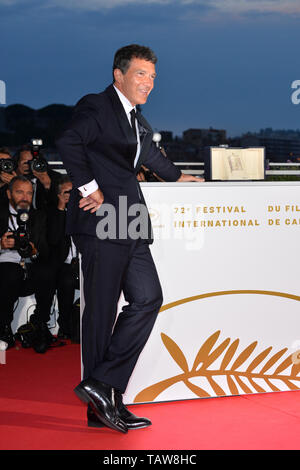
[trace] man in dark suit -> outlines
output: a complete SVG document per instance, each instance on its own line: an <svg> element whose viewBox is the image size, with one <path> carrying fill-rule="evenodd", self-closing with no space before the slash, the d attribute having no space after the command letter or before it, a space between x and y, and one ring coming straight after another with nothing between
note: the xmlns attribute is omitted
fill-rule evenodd
<svg viewBox="0 0 300 470"><path fill-rule="evenodd" d="M135 106L145 104L154 84L156 57L151 49L138 45L130 45L119 49L115 55L113 69L114 83L101 93L87 95L78 102L73 119L57 142L59 152L73 183L73 189L68 207L67 230L71 234L82 256L85 307L82 322L82 353L84 369L84 380L76 387L75 392L88 406L88 424L95 426L104 425L124 433L129 429L137 429L152 424L148 419L135 416L123 404L122 397L137 360L150 334L162 302L162 291L149 246L153 242L150 220L137 179L137 174L142 164L159 175L164 181L202 181L191 176L183 175L175 165L161 154L152 141L153 130ZM117 317L117 306L121 290L128 304Z"/></svg>
<svg viewBox="0 0 300 470"><path fill-rule="evenodd" d="M31 208L33 191L31 182L21 176L17 176L9 182L7 193L8 200L1 203L0 208L0 294L1 302L0 325L0 338L7 343L9 347L14 346L14 337L11 330L11 323L13 319L14 304L20 296L26 296L34 293L36 298L36 308L30 319L30 324L26 327L32 339L32 345L37 352L41 353L46 351L51 344L52 338L47 326L50 315L54 286L54 277L48 265L48 247L46 239L46 214L40 210L35 210ZM20 226L19 211L24 211L29 216L25 232ZM18 237L18 229L22 229ZM27 242L23 243L27 236Z"/></svg>

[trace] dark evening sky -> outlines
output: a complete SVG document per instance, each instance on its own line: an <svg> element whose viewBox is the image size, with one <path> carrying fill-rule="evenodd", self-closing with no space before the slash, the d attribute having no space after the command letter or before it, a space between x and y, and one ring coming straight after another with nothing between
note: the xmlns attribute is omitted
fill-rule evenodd
<svg viewBox="0 0 300 470"><path fill-rule="evenodd" d="M300 31L300 0L63 0L0 0L0 42L1 46L0 79L6 83L6 104L23 103L36 109L53 103L74 104L82 96L88 93L102 91L111 81L111 67L115 50L126 44L137 43L149 46L156 52L158 59L155 87L142 111L155 129L170 130L179 135L187 128L212 127L226 129L230 136L267 127L278 129L299 129L300 106L292 103L292 81L300 80L299 57Z"/></svg>

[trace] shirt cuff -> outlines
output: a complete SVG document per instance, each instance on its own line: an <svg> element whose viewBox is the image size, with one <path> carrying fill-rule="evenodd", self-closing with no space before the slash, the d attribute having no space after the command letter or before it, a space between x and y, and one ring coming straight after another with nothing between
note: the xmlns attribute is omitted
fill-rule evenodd
<svg viewBox="0 0 300 470"><path fill-rule="evenodd" d="M98 189L99 187L95 179L88 183L78 188L84 198L88 196Z"/></svg>

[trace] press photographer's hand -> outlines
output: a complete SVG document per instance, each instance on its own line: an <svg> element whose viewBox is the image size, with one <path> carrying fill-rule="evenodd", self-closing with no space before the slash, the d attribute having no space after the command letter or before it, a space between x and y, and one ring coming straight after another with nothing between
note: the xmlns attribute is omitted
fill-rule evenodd
<svg viewBox="0 0 300 470"><path fill-rule="evenodd" d="M6 184L10 184L9 183L15 176L17 176L16 172L14 171L10 172L12 173L1 172L1 181Z"/></svg>
<svg viewBox="0 0 300 470"><path fill-rule="evenodd" d="M31 256L36 256L38 253L38 251L33 242L29 242L32 248L32 251Z"/></svg>
<svg viewBox="0 0 300 470"><path fill-rule="evenodd" d="M8 231L9 232L4 233L4 234L1 239L1 249L13 249L15 245L15 240L13 237L13 233Z"/></svg>
<svg viewBox="0 0 300 470"><path fill-rule="evenodd" d="M51 185L51 180L47 172L40 172L33 170L32 172L35 177L41 182L45 189L50 189Z"/></svg>

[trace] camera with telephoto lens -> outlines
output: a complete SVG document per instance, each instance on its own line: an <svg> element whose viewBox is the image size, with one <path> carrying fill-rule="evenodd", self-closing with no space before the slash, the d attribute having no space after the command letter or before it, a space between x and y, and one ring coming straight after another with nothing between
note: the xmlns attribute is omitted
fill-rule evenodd
<svg viewBox="0 0 300 470"><path fill-rule="evenodd" d="M0 159L0 172L11 173L16 170L17 165L15 161L13 159L9 158L7 159Z"/></svg>
<svg viewBox="0 0 300 470"><path fill-rule="evenodd" d="M33 249L30 243L30 238L27 225L29 220L29 211L26 209L17 209L17 219L18 229L13 232L13 234L9 237L14 238L15 242L14 249L18 251L19 255L23 258L29 258L32 254Z"/></svg>
<svg viewBox="0 0 300 470"><path fill-rule="evenodd" d="M48 168L48 165L47 160L40 155L40 150L44 142L40 139L31 139L31 150L33 157L33 158L29 163L31 171L42 172L46 172Z"/></svg>

